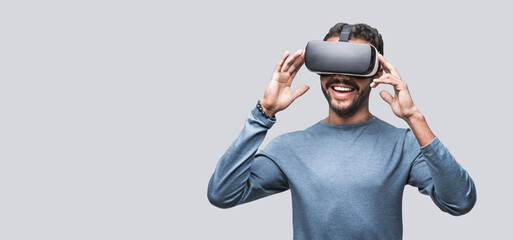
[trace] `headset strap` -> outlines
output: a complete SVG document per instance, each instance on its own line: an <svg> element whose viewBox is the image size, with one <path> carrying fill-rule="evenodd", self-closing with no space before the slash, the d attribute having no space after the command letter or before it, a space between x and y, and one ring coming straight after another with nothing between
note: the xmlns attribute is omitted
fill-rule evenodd
<svg viewBox="0 0 513 240"><path fill-rule="evenodd" d="M348 25L344 25L341 32L339 41L342 42L347 42L349 40L349 36L354 25L346 24Z"/></svg>

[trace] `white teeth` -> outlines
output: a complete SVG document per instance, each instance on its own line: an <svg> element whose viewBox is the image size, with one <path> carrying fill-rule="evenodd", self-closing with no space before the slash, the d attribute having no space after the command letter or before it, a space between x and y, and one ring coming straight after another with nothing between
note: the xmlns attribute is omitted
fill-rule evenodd
<svg viewBox="0 0 513 240"><path fill-rule="evenodd" d="M352 91L352 88L342 87L334 86L336 87L333 87L334 90L339 91Z"/></svg>

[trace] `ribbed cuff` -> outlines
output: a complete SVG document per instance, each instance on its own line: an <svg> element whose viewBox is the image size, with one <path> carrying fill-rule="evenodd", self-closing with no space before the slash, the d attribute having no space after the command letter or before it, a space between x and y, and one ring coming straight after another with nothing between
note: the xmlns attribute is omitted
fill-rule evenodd
<svg viewBox="0 0 513 240"><path fill-rule="evenodd" d="M276 122L269 119L264 116L263 115L258 109L259 108L254 107L251 111L251 113L250 114L254 117L252 118L263 126L269 128L271 128Z"/></svg>
<svg viewBox="0 0 513 240"><path fill-rule="evenodd" d="M423 146L420 148L423 153L427 153L431 151L437 147L441 142L440 141L436 136L431 142L424 146Z"/></svg>

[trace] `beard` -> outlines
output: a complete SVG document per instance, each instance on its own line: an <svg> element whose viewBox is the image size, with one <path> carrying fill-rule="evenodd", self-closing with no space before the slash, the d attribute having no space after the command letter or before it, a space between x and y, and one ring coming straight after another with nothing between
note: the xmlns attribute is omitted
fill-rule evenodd
<svg viewBox="0 0 513 240"><path fill-rule="evenodd" d="M328 102L330 107L337 115L342 116L352 115L364 105L369 99L371 88L366 83L365 88L361 89L359 87L356 83L349 81L332 80L327 82L324 87L321 86L322 91ZM329 90L332 84L336 84L341 83L352 87L355 89L356 93L353 99L339 100L335 99L330 95ZM343 107L336 103L345 101L351 101L350 105ZM359 79L358 81L363 81L361 80Z"/></svg>

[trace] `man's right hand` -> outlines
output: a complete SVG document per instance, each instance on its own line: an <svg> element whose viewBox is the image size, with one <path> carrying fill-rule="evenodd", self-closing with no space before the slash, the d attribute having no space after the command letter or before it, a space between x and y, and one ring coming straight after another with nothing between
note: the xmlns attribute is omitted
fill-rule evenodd
<svg viewBox="0 0 513 240"><path fill-rule="evenodd" d="M297 98L304 94L310 87L306 85L301 86L292 92L291 93L290 87L294 78L304 62L304 51L299 50L290 57L289 58L290 52L286 51L276 66L270 81L265 91L264 97L260 101L263 109L269 116L273 116L278 112L286 108Z"/></svg>

